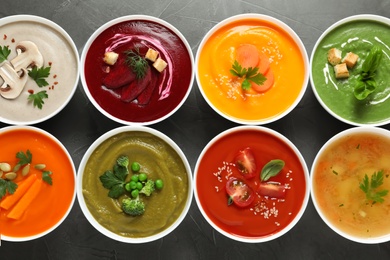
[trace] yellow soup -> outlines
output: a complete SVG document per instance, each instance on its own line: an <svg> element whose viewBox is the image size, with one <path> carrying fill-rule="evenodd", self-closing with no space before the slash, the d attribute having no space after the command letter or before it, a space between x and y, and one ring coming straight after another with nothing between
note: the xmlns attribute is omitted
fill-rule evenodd
<svg viewBox="0 0 390 260"><path fill-rule="evenodd" d="M198 79L204 94L210 103L223 114L239 120L252 121L269 120L282 114L292 106L300 95L305 79L305 66L301 51L293 39L281 27L266 21L246 18L228 24L213 33L200 50L198 65ZM260 93L250 89L244 91L241 86L242 78L238 78L232 75L230 71L236 58L236 51L238 47L245 44L255 45L260 54L268 57L274 76L274 84L267 92Z"/></svg>
<svg viewBox="0 0 390 260"><path fill-rule="evenodd" d="M379 202L367 197L360 185L364 184L364 178L366 174L370 185L375 172L378 177L379 172L383 173L383 183L377 187L372 187L371 194L374 195L386 190L390 190L390 142L389 138L371 133L355 133L341 138L326 148L317 159L312 175L313 181L313 194L316 199L319 208L325 217L330 223L343 232L352 236L362 238L377 238L385 235L390 234L390 222L388 221L390 214L390 194L382 196L383 202Z"/></svg>

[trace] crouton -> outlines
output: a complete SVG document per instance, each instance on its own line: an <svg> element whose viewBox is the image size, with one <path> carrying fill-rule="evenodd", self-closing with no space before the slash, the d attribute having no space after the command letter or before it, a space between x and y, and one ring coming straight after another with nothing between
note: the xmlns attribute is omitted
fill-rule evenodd
<svg viewBox="0 0 390 260"><path fill-rule="evenodd" d="M347 78L349 77L349 73L346 63L340 63L342 64L338 64L334 66L335 76L335 77L339 79L342 78Z"/></svg>
<svg viewBox="0 0 390 260"><path fill-rule="evenodd" d="M114 52L106 52L103 59L106 64L110 65L114 65L116 62L118 58L119 54Z"/></svg>
<svg viewBox="0 0 390 260"><path fill-rule="evenodd" d="M332 65L334 66L340 63L342 58L341 55L342 54L341 50L340 50L336 48L333 48L328 51L328 62Z"/></svg>
<svg viewBox="0 0 390 260"><path fill-rule="evenodd" d="M347 67L351 69L352 68L355 66L358 60L359 56L357 54L350 52L348 52L342 60L343 63L346 63Z"/></svg>
<svg viewBox="0 0 390 260"><path fill-rule="evenodd" d="M156 50L149 48L146 54L145 53L145 58L153 62L155 62L159 54Z"/></svg>
<svg viewBox="0 0 390 260"><path fill-rule="evenodd" d="M167 64L163 59L159 58L157 58L157 60L153 63L153 67L154 67L160 72L161 72L166 68Z"/></svg>

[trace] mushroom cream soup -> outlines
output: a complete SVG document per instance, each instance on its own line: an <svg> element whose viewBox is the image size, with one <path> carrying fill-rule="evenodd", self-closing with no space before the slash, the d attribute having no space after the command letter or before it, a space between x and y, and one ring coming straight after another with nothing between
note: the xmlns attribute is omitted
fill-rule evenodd
<svg viewBox="0 0 390 260"><path fill-rule="evenodd" d="M14 122L37 121L47 117L58 111L74 92L74 87L78 79L78 58L70 42L56 29L48 24L38 21L30 21L26 20L7 22L9 20L0 20L0 47L8 47L10 52L6 61L0 63L0 82L2 86L0 100L0 121ZM48 82L46 86L39 87L32 77L27 75L26 66L30 66L29 71L33 65L40 68L43 67L50 67L50 71L48 76L43 78ZM20 89L20 94L11 98L5 96L4 88L11 85L11 92L15 86L3 75L8 74L18 75L16 73L21 74L26 80L24 84L16 83ZM41 110L29 96L32 94L36 94L42 91L46 91L47 97L42 99ZM41 55L41 61L37 61L37 57L31 54L27 55L31 48L36 45L37 53ZM19 68L15 61L18 57L17 49L26 56L22 62L19 56ZM23 65L27 59L31 61ZM15 81L19 81L19 79L12 77Z"/></svg>
<svg viewBox="0 0 390 260"><path fill-rule="evenodd" d="M390 214L390 194L382 196L383 202L373 200L372 197L386 190L390 190L390 138L382 135L370 133L355 133L344 136L329 146L325 148L321 154L317 159L312 171L313 185L313 194L320 210L327 220L333 225L343 232L351 236L363 238L377 238L386 235L390 233L390 222L388 221ZM374 174L383 176L383 184L373 187ZM370 190L367 195L360 186L364 184L365 174L367 177L368 185L366 185Z"/></svg>
<svg viewBox="0 0 390 260"><path fill-rule="evenodd" d="M98 146L92 153L86 164L82 181L82 191L87 208L96 221L108 230L123 237L138 238L152 236L165 230L169 227L177 220L184 209L187 199L189 191L189 185L188 174L184 164L177 152L164 141L158 137L148 133L139 131L130 131L117 134L111 137ZM145 212L139 216L133 216L125 214L121 208L121 201L129 195L123 194L117 199L109 198L108 191L102 184L99 178L104 172L111 169L118 157L123 155L128 156L130 163L137 162L141 165L141 171L146 173L149 179L155 180L160 179L164 181L164 187L160 190L156 191L149 197L142 196L142 200L145 204ZM130 173L128 177L127 182L130 178Z"/></svg>

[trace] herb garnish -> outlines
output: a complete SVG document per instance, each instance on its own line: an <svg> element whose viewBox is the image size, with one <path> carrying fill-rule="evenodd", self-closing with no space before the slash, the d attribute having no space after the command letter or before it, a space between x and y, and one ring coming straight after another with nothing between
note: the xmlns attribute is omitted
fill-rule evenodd
<svg viewBox="0 0 390 260"><path fill-rule="evenodd" d="M37 93L30 94L27 99L33 101L33 106L35 107L39 107L37 108L42 109L42 106L44 103L43 99L48 98L48 95L46 91L44 90Z"/></svg>
<svg viewBox="0 0 390 260"><path fill-rule="evenodd" d="M232 69L230 69L230 73L233 75L244 79L241 85L242 89L247 90L251 87L251 81L257 84L258 85L262 85L266 80L267 79L262 73L258 72L259 68L257 67L252 68L252 67L247 68L243 68L238 62L239 61L235 60L232 66Z"/></svg>
<svg viewBox="0 0 390 260"><path fill-rule="evenodd" d="M116 163L113 168L113 170L108 170L102 175L99 178L105 188L109 189L109 191L108 196L112 198L117 198L123 194L125 193L125 181L128 174L128 170L127 165L129 165L123 162L127 161L122 159L123 155L117 159Z"/></svg>
<svg viewBox="0 0 390 260"><path fill-rule="evenodd" d="M376 191L377 188L383 184L383 170L377 172L376 173L375 171L371 177L371 182L368 177L366 173L362 181L359 186L362 191L366 194L366 199L368 200L372 200L374 205L377 201L381 203L385 200L382 198L388 194L388 190L384 190Z"/></svg>
<svg viewBox="0 0 390 260"><path fill-rule="evenodd" d="M43 171L42 174L42 180L49 184L50 185L52 185L52 179L50 175L52 175L52 172L50 171Z"/></svg>
<svg viewBox="0 0 390 260"><path fill-rule="evenodd" d="M286 163L282 160L278 159L274 159L274 160L269 161L263 168L261 172L261 181L266 181L272 177L273 177L280 173L280 172L283 168L285 164Z"/></svg>
<svg viewBox="0 0 390 260"><path fill-rule="evenodd" d="M8 57L11 52L7 46L1 47L0 45L0 62L2 62L6 60L7 60Z"/></svg>
<svg viewBox="0 0 390 260"><path fill-rule="evenodd" d="M0 178L0 199L2 199L6 194L8 190L9 195L14 193L18 186L17 184L12 181L8 180L7 180Z"/></svg>
<svg viewBox="0 0 390 260"><path fill-rule="evenodd" d="M28 73L28 75L35 81L39 88L40 87L48 86L50 84L46 81L45 77L46 78L50 75L50 71L51 67L45 67L37 68L35 65Z"/></svg>
<svg viewBox="0 0 390 260"><path fill-rule="evenodd" d="M28 149L25 154L22 150L16 153L16 158L20 159L19 160L17 164L21 166L31 163L32 159L32 155L30 151Z"/></svg>
<svg viewBox="0 0 390 260"><path fill-rule="evenodd" d="M141 79L145 77L147 69L149 65L145 58L141 56L141 55L138 48L136 48L135 51L131 50L127 51L124 52L127 56L126 60L126 64L130 66L135 74L136 74L137 79Z"/></svg>
<svg viewBox="0 0 390 260"><path fill-rule="evenodd" d="M354 93L355 97L359 100L363 100L377 88L377 84L374 78L378 67L383 55L381 48L374 46L370 51L368 55L364 61L362 65L362 69L358 77L356 85L354 87Z"/></svg>

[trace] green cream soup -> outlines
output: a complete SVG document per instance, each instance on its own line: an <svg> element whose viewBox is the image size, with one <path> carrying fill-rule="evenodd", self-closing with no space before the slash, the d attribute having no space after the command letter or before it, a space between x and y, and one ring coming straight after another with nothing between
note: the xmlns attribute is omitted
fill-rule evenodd
<svg viewBox="0 0 390 260"><path fill-rule="evenodd" d="M379 22L368 20L361 20L347 23L336 28L329 32L322 40L314 51L311 68L312 78L315 89L319 96L327 107L340 117L348 121L359 124L377 124L389 120L390 116L390 78L389 74L390 68L390 26ZM365 99L360 101L355 98L353 91L363 62L374 45L381 48L383 52L383 56L379 66L376 72L375 79L377 86L376 90ZM358 62L349 72L350 76L346 79L336 79L333 67L327 60L328 51L332 48L336 48L342 51L342 58L349 52L353 52L359 56Z"/></svg>
<svg viewBox="0 0 390 260"><path fill-rule="evenodd" d="M114 233L126 237L134 238L151 236L160 232L166 229L176 221L184 209L188 195L189 189L189 185L188 174L185 166L181 158L174 149L163 140L151 134L144 132L131 131L118 134L110 138L97 147L90 157L85 167L82 183L83 189L83 195L88 209L95 219L103 226ZM150 197L142 196L142 200L145 204L145 213L140 216L130 216L122 212L121 207L121 201L125 198L130 196L130 194L123 195L118 199L113 199L108 196L108 189L104 188L99 178L105 171L112 169L117 159L120 155L126 155L130 160L130 164L135 161L141 165L141 172L147 173L148 179L156 180L159 179L163 180L164 184L163 188L152 193ZM128 181L133 172L129 168Z"/></svg>

